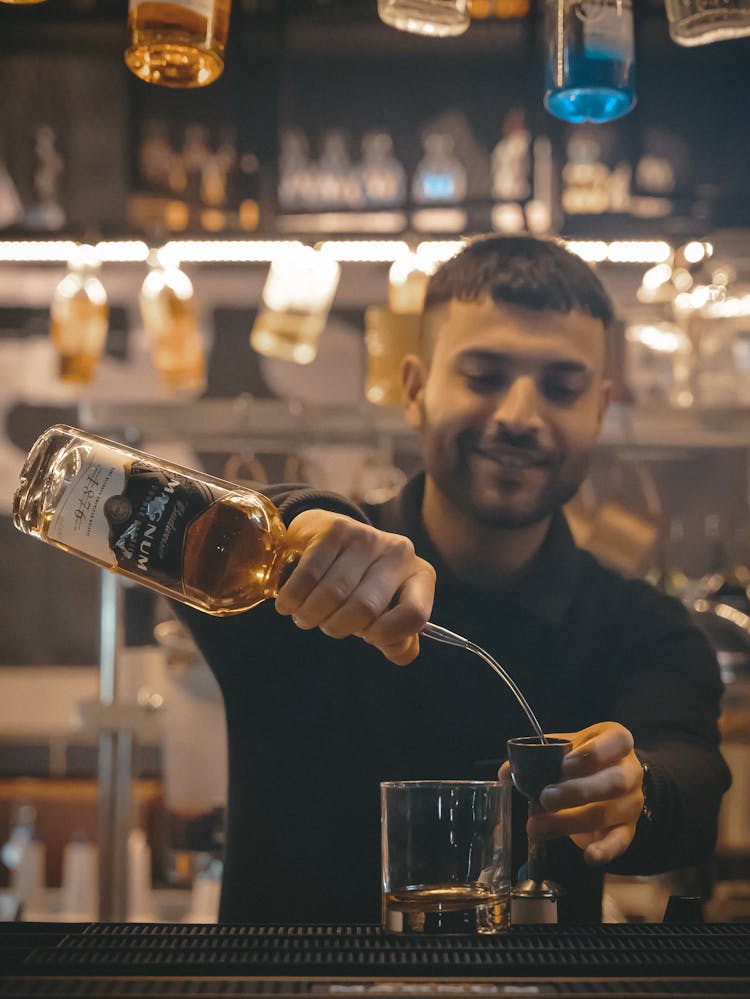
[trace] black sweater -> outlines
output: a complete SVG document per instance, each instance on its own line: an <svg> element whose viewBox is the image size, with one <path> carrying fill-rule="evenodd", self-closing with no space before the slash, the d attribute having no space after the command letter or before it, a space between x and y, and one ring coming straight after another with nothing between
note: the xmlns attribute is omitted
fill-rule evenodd
<svg viewBox="0 0 750 999"><path fill-rule="evenodd" d="M528 721L503 683L483 662L465 651L423 640L419 657L405 669L391 665L374 649L357 639L333 640L318 631L301 631L268 601L243 615L217 619L182 606L178 608L221 686L226 708L229 750L228 826L221 912L222 921L273 922L378 922L380 913L379 781L385 779L494 778L509 737L530 733ZM653 778L651 821L641 819L632 847L608 869L617 873L650 874L708 860L714 845L719 804L730 777L718 748L717 720L722 686L712 648L680 603L638 580L627 580L576 547L562 514L555 518L541 551L521 577L501 590L483 590L460 583L440 561L421 524L422 476L417 476L394 501L362 510L340 497L294 486L263 487L287 521L310 506L333 509L411 538L418 553L436 566L438 582L431 619L481 644L507 668L525 694L545 732L574 731L600 721L619 721L633 732L638 754L650 764ZM599 921L603 870L588 868L568 838L551 843L551 876L568 890L560 910L560 921ZM513 823L514 872L525 856L525 804L514 794Z"/></svg>

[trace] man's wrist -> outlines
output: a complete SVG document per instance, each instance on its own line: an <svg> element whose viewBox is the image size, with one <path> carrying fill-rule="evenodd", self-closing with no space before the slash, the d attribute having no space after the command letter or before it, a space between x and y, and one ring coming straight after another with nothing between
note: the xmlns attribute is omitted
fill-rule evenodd
<svg viewBox="0 0 750 999"><path fill-rule="evenodd" d="M653 811L654 803L654 789L653 778L650 766L640 755L636 754L642 769L642 777L641 790L643 797L643 804L641 814L644 819L648 822L652 822L654 815Z"/></svg>

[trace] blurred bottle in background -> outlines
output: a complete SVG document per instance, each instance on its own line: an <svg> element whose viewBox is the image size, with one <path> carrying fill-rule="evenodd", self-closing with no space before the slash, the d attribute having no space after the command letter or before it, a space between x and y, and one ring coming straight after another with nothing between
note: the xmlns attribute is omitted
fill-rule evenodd
<svg viewBox="0 0 750 999"><path fill-rule="evenodd" d="M544 105L555 116L569 122L606 122L620 117L632 109L636 101L634 81L635 53L633 26L632 0L545 0L544 11L546 53Z"/></svg>
<svg viewBox="0 0 750 999"><path fill-rule="evenodd" d="M362 162L360 168L362 191L365 206L369 208L394 207L400 206L405 202L407 186L405 169L394 154L392 137L389 133L379 131L366 133L361 140Z"/></svg>
<svg viewBox="0 0 750 999"><path fill-rule="evenodd" d="M28 803L20 802L14 806L9 837L0 849L0 860L10 872L10 890L17 908L16 918L27 920L43 918L46 912L46 853L44 845L37 836L37 815L35 807Z"/></svg>
<svg viewBox="0 0 750 999"><path fill-rule="evenodd" d="M378 0L378 15L383 22L397 29L417 34L438 37L459 35L466 31L470 22L470 0Z"/></svg>
<svg viewBox="0 0 750 999"><path fill-rule="evenodd" d="M670 36L676 43L685 46L693 46L750 35L750 3L745 0L665 0L665 4Z"/></svg>
<svg viewBox="0 0 750 999"><path fill-rule="evenodd" d="M340 266L335 259L310 246L290 243L288 247L272 260L262 294L263 307L256 317L250 336L250 344L258 353L304 364L312 362L317 355L320 337L325 327L340 277Z"/></svg>
<svg viewBox="0 0 750 999"><path fill-rule="evenodd" d="M230 15L231 0L130 0L128 20L131 43L125 53L125 63L133 73L145 82L175 88L188 88L204 86L218 78L224 67L224 52L227 40Z"/></svg>
<svg viewBox="0 0 750 999"><path fill-rule="evenodd" d="M100 261L93 246L79 244L70 255L67 273L54 290L50 309L52 341L59 356L59 377L64 381L81 384L90 382L106 341L109 318L109 312L106 292L98 276Z"/></svg>
<svg viewBox="0 0 750 999"><path fill-rule="evenodd" d="M149 338L153 363L165 386L171 391L201 391L205 384L205 356L198 325L192 282L180 268L177 259L165 248L149 252L148 263L150 270L143 283L140 295L140 307L143 324Z"/></svg>
<svg viewBox="0 0 750 999"><path fill-rule="evenodd" d="M396 313L389 309L370 307L365 310L367 365L366 397L369 402L379 405L398 405L401 400L401 368L403 357L408 353L416 353L418 345L420 318L418 314Z"/></svg>

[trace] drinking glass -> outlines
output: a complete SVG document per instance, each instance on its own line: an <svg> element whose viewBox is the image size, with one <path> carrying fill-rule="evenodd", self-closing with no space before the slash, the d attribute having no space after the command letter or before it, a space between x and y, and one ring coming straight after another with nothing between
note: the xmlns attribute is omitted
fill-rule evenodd
<svg viewBox="0 0 750 999"><path fill-rule="evenodd" d="M509 927L510 903L510 788L507 783L465 780L417 780L381 782L382 890L383 929L388 932L497 934Z"/></svg>

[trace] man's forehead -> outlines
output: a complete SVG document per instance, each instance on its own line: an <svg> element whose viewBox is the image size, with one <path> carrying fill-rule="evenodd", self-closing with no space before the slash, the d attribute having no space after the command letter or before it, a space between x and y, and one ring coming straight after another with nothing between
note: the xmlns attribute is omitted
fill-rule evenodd
<svg viewBox="0 0 750 999"><path fill-rule="evenodd" d="M505 352L518 350L576 356L596 365L604 356L604 327L602 321L577 310L564 313L552 310L535 310L506 303L495 303L488 295L478 301L469 302L453 299L434 309L434 314L429 318L436 351L452 355L470 349Z"/></svg>

